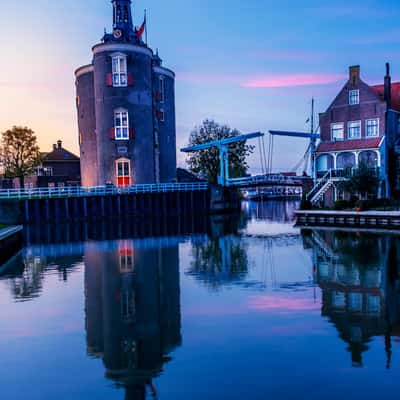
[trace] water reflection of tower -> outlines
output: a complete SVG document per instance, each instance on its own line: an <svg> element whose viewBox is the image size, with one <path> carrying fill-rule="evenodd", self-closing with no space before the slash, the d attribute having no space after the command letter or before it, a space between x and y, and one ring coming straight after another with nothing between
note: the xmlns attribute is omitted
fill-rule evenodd
<svg viewBox="0 0 400 400"><path fill-rule="evenodd" d="M362 354L369 349L368 344L374 336L385 336L388 367L390 366L391 352L391 336L399 334L398 329L400 325L399 259L397 252L398 240L390 236L360 235L342 233L327 231L314 231L303 235L305 241L312 243L318 283L322 290L322 315L328 317L337 329L341 338L349 345L348 350L352 355L353 366L362 366Z"/></svg>
<svg viewBox="0 0 400 400"><path fill-rule="evenodd" d="M100 243L89 243L85 250L85 279L87 346L89 354L102 358L106 369L106 377L126 388L126 399L145 399L146 391L155 392L152 379L160 373L165 362L169 361L168 354L181 343L179 270L178 245L162 246L160 241L151 239L138 241L128 240Z"/></svg>

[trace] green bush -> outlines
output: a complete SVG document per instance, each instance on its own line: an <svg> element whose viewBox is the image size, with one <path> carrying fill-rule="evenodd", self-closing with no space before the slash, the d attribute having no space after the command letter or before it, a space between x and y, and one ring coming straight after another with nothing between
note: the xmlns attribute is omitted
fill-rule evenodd
<svg viewBox="0 0 400 400"><path fill-rule="evenodd" d="M311 210L313 207L311 202L304 197L303 197L301 201L300 208L300 210Z"/></svg>
<svg viewBox="0 0 400 400"><path fill-rule="evenodd" d="M339 200L334 203L334 207L332 208L337 211L346 209L351 207L350 204L350 202L346 200Z"/></svg>

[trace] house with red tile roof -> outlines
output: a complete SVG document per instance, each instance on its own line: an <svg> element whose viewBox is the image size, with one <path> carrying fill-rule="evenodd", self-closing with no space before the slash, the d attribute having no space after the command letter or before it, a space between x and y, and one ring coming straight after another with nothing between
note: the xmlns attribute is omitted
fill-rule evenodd
<svg viewBox="0 0 400 400"><path fill-rule="evenodd" d="M400 82L392 83L388 64L387 71L383 85L369 85L361 79L359 66L352 66L349 70L349 78L345 85L325 112L320 114L320 130L321 140L313 157L317 185L312 195L313 202L323 201L325 204L332 205L334 201L346 197L346 193L341 192L340 187L337 183L343 174L337 173L349 168L356 168L362 161L372 168L378 169L381 181L378 193L378 197L390 197L400 188L396 147L399 135L400 107Z"/></svg>

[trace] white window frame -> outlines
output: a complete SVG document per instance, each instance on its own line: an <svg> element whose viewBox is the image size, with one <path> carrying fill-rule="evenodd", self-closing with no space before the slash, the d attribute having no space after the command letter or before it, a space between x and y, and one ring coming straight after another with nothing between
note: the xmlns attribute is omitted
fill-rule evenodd
<svg viewBox="0 0 400 400"><path fill-rule="evenodd" d="M348 121L347 126L347 136L348 140L356 140L361 139L362 135L362 127L361 120L357 120L359 121ZM353 127L351 127L351 124L358 124L359 128L359 136L355 137L351 137L350 134L350 129L353 129Z"/></svg>
<svg viewBox="0 0 400 400"><path fill-rule="evenodd" d="M344 140L345 136L344 122L337 122L335 123L331 123L331 139L332 141L337 140L335 141L340 140L340 141ZM334 132L333 127L335 126L339 126L340 124L342 132L342 138L334 137ZM337 128L336 131L338 130Z"/></svg>
<svg viewBox="0 0 400 400"><path fill-rule="evenodd" d="M160 109L160 120L161 122L165 122L165 113L164 109Z"/></svg>
<svg viewBox="0 0 400 400"><path fill-rule="evenodd" d="M350 90L349 93L349 105L356 105L360 104L360 90L356 89L357 90Z"/></svg>
<svg viewBox="0 0 400 400"><path fill-rule="evenodd" d="M119 178L130 178L131 180L131 163L129 159L127 158L118 158L115 165L116 167L116 177ZM122 170L123 168L123 175L119 175L118 167L121 162L123 165ZM126 175L125 167L127 163L128 167L128 175Z"/></svg>
<svg viewBox="0 0 400 400"><path fill-rule="evenodd" d="M116 87L127 87L128 85L127 61L127 56L123 54L116 54L112 56L112 76L113 86Z"/></svg>
<svg viewBox="0 0 400 400"><path fill-rule="evenodd" d="M128 110L120 108L121 109L118 109L114 110L114 136L115 140L129 140L129 114ZM117 123L119 120L120 124Z"/></svg>
<svg viewBox="0 0 400 400"><path fill-rule="evenodd" d="M165 79L163 75L159 76L159 85L160 99L160 103L164 103L165 101Z"/></svg>
<svg viewBox="0 0 400 400"><path fill-rule="evenodd" d="M378 118L374 118L370 119L367 119L365 122L365 135L368 139L369 138L379 137L380 129L380 119ZM374 121L376 122L376 133L374 134L369 134L369 129L368 123Z"/></svg>

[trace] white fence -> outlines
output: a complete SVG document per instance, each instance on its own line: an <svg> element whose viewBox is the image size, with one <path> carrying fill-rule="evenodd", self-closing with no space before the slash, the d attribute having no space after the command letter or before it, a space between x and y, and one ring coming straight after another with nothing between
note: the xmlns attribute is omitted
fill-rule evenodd
<svg viewBox="0 0 400 400"><path fill-rule="evenodd" d="M76 197L101 196L124 194L151 193L183 192L192 191L204 191L208 189L208 183L204 182L194 182L192 183L153 184L142 184L125 187L106 186L94 187L82 187L72 186L53 188L12 189L0 190L0 199L14 199L37 198L53 198Z"/></svg>

